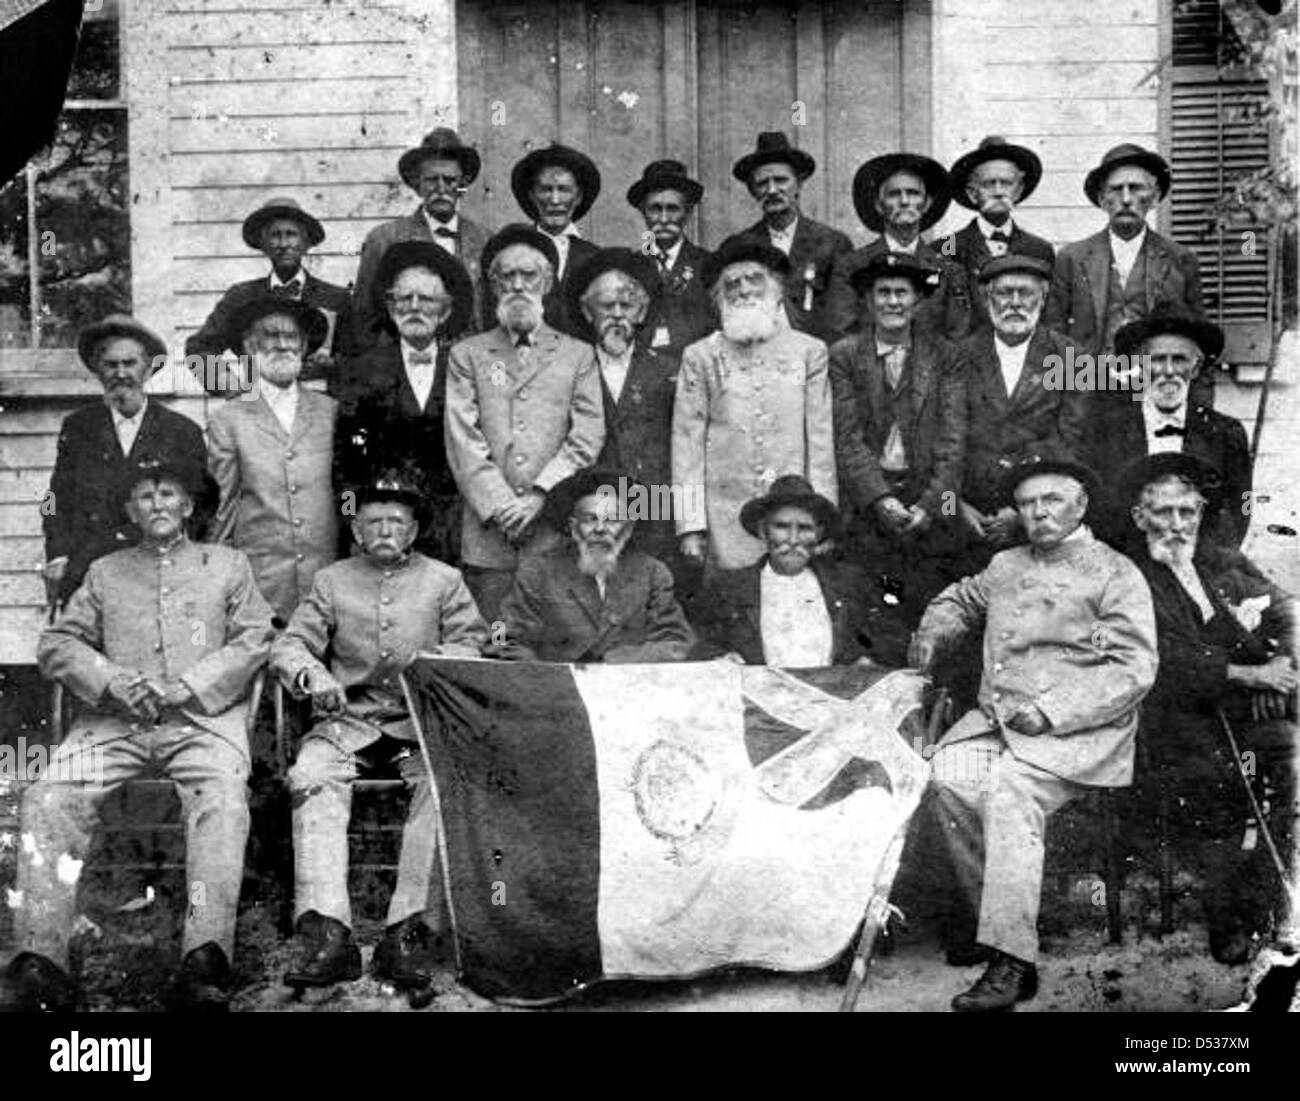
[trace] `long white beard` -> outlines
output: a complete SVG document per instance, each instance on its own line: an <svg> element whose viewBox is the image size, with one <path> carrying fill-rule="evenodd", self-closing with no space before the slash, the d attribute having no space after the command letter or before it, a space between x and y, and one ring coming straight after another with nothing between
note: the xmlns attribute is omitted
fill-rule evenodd
<svg viewBox="0 0 1300 1101"><path fill-rule="evenodd" d="M496 312L496 319L501 326L511 331L532 331L541 324L543 317L543 308L541 296L525 295L512 295L498 304Z"/></svg>
<svg viewBox="0 0 1300 1101"><path fill-rule="evenodd" d="M605 581L613 572L621 555L631 535L631 528L619 535L611 547L605 547L582 541L576 541L577 555L577 567L580 573Z"/></svg>
<svg viewBox="0 0 1300 1101"><path fill-rule="evenodd" d="M259 377L274 385L284 387L296 380L301 372L303 359L294 353L263 353L258 356L256 363L257 372Z"/></svg>
<svg viewBox="0 0 1300 1101"><path fill-rule="evenodd" d="M1196 546L1195 540L1183 541L1174 541L1166 538L1148 542L1149 554L1153 561L1166 565L1175 570L1185 569L1191 566Z"/></svg>
<svg viewBox="0 0 1300 1101"><path fill-rule="evenodd" d="M782 300L777 298L756 300L737 304L724 304L721 309L721 325L724 336L729 340L742 345L770 339L781 327Z"/></svg>

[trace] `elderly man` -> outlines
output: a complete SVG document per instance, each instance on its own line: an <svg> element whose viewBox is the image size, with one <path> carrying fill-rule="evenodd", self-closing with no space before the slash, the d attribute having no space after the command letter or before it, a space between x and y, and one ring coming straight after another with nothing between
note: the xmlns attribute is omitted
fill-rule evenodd
<svg viewBox="0 0 1300 1101"><path fill-rule="evenodd" d="M636 502L631 498L638 486L621 471L594 468L582 471L556 487L547 503L556 527L567 526L569 541L522 564L502 605L499 635L485 652L489 656L540 661L630 663L686 660L697 640L673 594L672 576L663 563L629 545L635 523Z"/></svg>
<svg viewBox="0 0 1300 1101"><path fill-rule="evenodd" d="M480 280L479 260L489 235L481 225L458 212L459 204L465 192L478 177L481 167L480 155L474 147L464 144L454 130L440 126L425 136L420 145L405 151L398 160L398 173L404 184L418 195L420 202L415 211L372 228L364 240L352 293L352 309L358 351L393 342L386 323L391 318L376 280L383 255L397 242L420 241L436 245L465 268L475 288ZM465 320L471 330L477 321L476 309Z"/></svg>
<svg viewBox="0 0 1300 1101"><path fill-rule="evenodd" d="M170 458L202 468L207 458L201 429L191 420L147 398L144 382L167 362L166 346L158 336L128 315L113 314L81 331L78 343L78 356L104 388L104 400L73 412L62 423L49 491L41 506L46 550L45 580L51 608L62 606L79 585L90 563L101 555L137 543L140 532L108 506L111 493L126 471L145 460Z"/></svg>
<svg viewBox="0 0 1300 1101"><path fill-rule="evenodd" d="M637 519L634 540L638 547L680 573L671 502L671 432L679 360L665 349L656 350L645 341L646 318L654 313L659 282L654 263L642 254L625 249L602 249L583 264L569 283L570 315L584 319L580 329L593 344L600 377L604 412L605 442L596 464L605 469L618 469L659 495L656 507Z"/></svg>
<svg viewBox="0 0 1300 1101"><path fill-rule="evenodd" d="M911 663L927 672L937 653L983 625L983 672L977 705L943 735L932 763L933 804L968 914L978 911L978 926L967 945L950 929L949 961L972 962L991 953L985 975L952 1002L955 1011L976 1012L1008 1009L1037 992L1038 918L1047 817L1090 789L1128 786L1132 780L1138 705L1154 683L1157 662L1155 621L1149 590L1133 563L1094 538L1083 521L1096 487L1095 476L1071 458L1049 454L1029 456L1010 472L1008 485L1030 542L997 554L985 570L949 586L930 604L912 642Z"/></svg>
<svg viewBox="0 0 1300 1101"><path fill-rule="evenodd" d="M885 254L906 255L938 273L937 286L916 317L918 326L952 340L961 339L970 329L971 294L964 269L921 239L921 233L940 220L950 203L951 187L948 174L937 161L912 153L893 153L871 159L859 167L853 180L853 201L858 216L867 228L881 235L877 239L841 258L833 275L828 304L830 327L836 337L855 331L862 320L851 276L877 257Z"/></svg>
<svg viewBox="0 0 1300 1101"><path fill-rule="evenodd" d="M459 571L411 550L428 503L408 471L382 472L366 486L353 487L358 509L351 528L361 552L320 571L284 634L272 645L271 670L298 695L310 698L317 721L304 738L288 780L293 799L296 927L302 943L300 961L284 976L287 985L301 988L327 985L360 977L362 959L351 934L352 921L347 886L347 833L353 784L364 758L395 760L412 796L403 833L396 886L389 904L386 930L371 962L374 975L411 991L429 986L444 932L437 869L437 814L430 782L397 676L419 651L476 657L488 633Z"/></svg>
<svg viewBox="0 0 1300 1101"><path fill-rule="evenodd" d="M1063 247L1058 254L1046 319L1049 326L1069 337L1077 355L1113 353L1115 334L1123 325L1162 311L1202 313L1202 302L1198 262L1192 251L1148 227L1147 216L1169 192L1172 176L1167 162L1156 153L1126 142L1111 149L1085 177L1083 189L1089 201L1106 213L1109 225L1098 233Z"/></svg>
<svg viewBox="0 0 1300 1101"><path fill-rule="evenodd" d="M1116 351L1142 379L1140 391L1100 392L1091 396L1089 447L1094 465L1112 491L1103 497L1097 533L1118 546L1127 546L1133 532L1126 519L1129 502L1115 489L1126 466L1146 455L1167 452L1194 454L1219 472L1222 482L1213 510L1206 518L1202 536L1226 546L1240 546L1250 523L1253 474L1246 433L1239 421L1195 400L1194 385L1205 363L1218 357L1225 343L1222 329L1208 321L1178 313L1160 313L1126 324L1115 336Z"/></svg>
<svg viewBox="0 0 1300 1101"><path fill-rule="evenodd" d="M278 618L286 622L299 602L309 591L315 572L335 559L338 539L336 505L330 477L337 410L335 400L300 385L304 362L326 337L327 322L317 310L298 302L267 296L244 305L231 323L243 333L242 349L251 359L255 387L248 399L228 402L213 411L208 423L210 467L221 491L221 502L208 536L211 541L228 543L247 553L259 587Z"/></svg>
<svg viewBox="0 0 1300 1101"><path fill-rule="evenodd" d="M555 256L552 288L546 300L545 320L548 325L562 332L572 333L575 320L567 315L565 292L570 275L596 251L597 246L583 239L575 225L591 208L600 192L601 176L594 162L578 150L553 142L550 146L528 152L512 169L511 188L519 207L534 225L535 230L549 241ZM484 329L495 325L495 300L489 280L485 301Z"/></svg>
<svg viewBox="0 0 1300 1101"><path fill-rule="evenodd" d="M836 507L797 475L778 477L768 493L748 501L741 510L742 526L765 543L766 554L750 567L716 573L705 596L700 619L704 658L720 655L740 663L796 668L818 668L831 665L879 662L896 667L905 663L907 633L888 608L883 595L861 569L831 560L821 551L839 536L840 520Z"/></svg>
<svg viewBox="0 0 1300 1101"><path fill-rule="evenodd" d="M341 404L335 455L335 482L340 485L362 484L378 469L406 465L419 470L429 499L431 522L417 539L416 548L426 555L455 566L460 562L460 498L446 457L445 426L447 362L452 343L470 326L475 298L470 277L460 262L434 242L410 240L395 242L381 258L372 283L376 309L382 309L397 339L369 349L347 365L336 392Z"/></svg>
<svg viewBox="0 0 1300 1101"><path fill-rule="evenodd" d="M934 290L935 271L904 255L881 252L868 259L851 277L851 286L861 295L864 323L860 331L836 343L830 351L830 379L833 398L835 458L843 497L851 504L850 542L887 587L907 620L915 624L930 597L960 573L955 508L959 491L966 426L966 364L954 345L915 323L923 299Z"/></svg>
<svg viewBox="0 0 1300 1101"><path fill-rule="evenodd" d="M738 244L757 244L777 250L788 259L789 271L785 281L785 313L792 328L829 342L835 335L827 311L831 272L839 261L850 253L853 244L843 232L805 216L801 210L801 190L804 182L814 173L817 164L812 156L792 146L784 132L759 133L754 151L740 158L733 166L733 176L744 184L761 208L761 221L724 241L719 251Z"/></svg>
<svg viewBox="0 0 1300 1101"><path fill-rule="evenodd" d="M202 468L164 459L132 467L113 498L142 533L140 544L95 560L62 617L40 637L37 658L43 676L62 682L85 706L39 780L24 791L22 811L24 842L18 853L17 955L8 970L21 1004L29 1008L68 1009L76 995L65 969L75 910L77 874L88 852L99 805L120 783L156 767L178 785L186 822L186 914L182 944L183 961L176 996L186 1008L225 1009L230 986L236 918L249 820L246 785L250 767L245 700L273 632L270 609L258 591L247 557L237 550L191 543L184 526L209 477Z"/></svg>
<svg viewBox="0 0 1300 1101"><path fill-rule="evenodd" d="M1042 165L1038 156L1030 149L997 136L989 136L955 162L949 172L953 200L977 214L964 228L936 243L936 252L963 267L969 287L976 287L982 267L991 260L1009 255L1031 256L1044 261L1050 274L1056 253L1051 243L1024 230L1014 217L1015 208L1032 194L1041 179ZM972 294L971 330L989 327L990 316L982 294Z"/></svg>
<svg viewBox="0 0 1300 1101"><path fill-rule="evenodd" d="M528 226L510 225L495 235L485 249L482 263L496 303L496 327L462 341L451 349L447 375L446 445L449 464L464 501L461 553L466 579L484 616L494 621L522 554L555 541L557 535L541 515L547 493L567 477L595 463L605 440L600 374L591 347L556 331L543 320L544 299L554 284L557 260L552 239Z"/></svg>
<svg viewBox="0 0 1300 1101"><path fill-rule="evenodd" d="M1040 323L1053 269L1046 259L1012 253L985 262L979 275L985 314L992 327L977 330L958 346L967 363L967 430L960 516L970 550L967 571L983 569L992 553L1022 539L1017 511L1001 496L1006 473L1023 453L1044 447L1067 450L1076 456L1084 457L1091 395L1085 391L1052 387L1052 368L1064 362L1068 352L1066 341Z"/></svg>
<svg viewBox="0 0 1300 1101"><path fill-rule="evenodd" d="M628 188L627 201L642 214L646 228L641 249L656 265L658 307L647 328L651 335L650 344L677 357L685 347L716 329L714 310L702 274L710 254L686 238L686 226L704 194L703 186L689 176L683 163L673 160L658 160L647 165L641 177Z"/></svg>
<svg viewBox="0 0 1300 1101"><path fill-rule="evenodd" d="M1193 455L1172 452L1139 459L1125 479L1133 501L1132 516L1144 542L1135 559L1150 585L1157 621L1160 658L1159 678L1143 712L1143 739L1179 832L1189 839L1203 875L1203 901L1213 958L1227 964L1244 963L1253 951L1253 935L1267 929L1269 908L1278 902L1277 879L1262 838L1249 847L1242 842L1262 825L1270 830L1288 869L1296 832L1295 725L1295 600L1272 584L1244 555L1200 538L1208 501L1220 488L1217 472ZM1253 822L1249 800L1242 788L1244 766L1270 811L1264 823ZM1235 754L1227 729L1236 737Z"/></svg>
<svg viewBox="0 0 1300 1101"><path fill-rule="evenodd" d="M739 513L745 502L768 489L782 473L799 473L832 502L837 498L830 394L825 346L819 339L790 328L783 314L783 281L789 273L789 259L776 248L752 241L734 240L717 251L705 274L721 318L721 328L684 351L674 408L671 458L674 487L681 493L683 510L675 519L682 554L688 561L725 570L750 565L764 553L764 543L741 525Z"/></svg>
<svg viewBox="0 0 1300 1101"><path fill-rule="evenodd" d="M234 378L217 358L227 351L239 352L244 334L234 322L245 305L268 295L302 303L323 312L327 322L327 336L309 358L309 377L327 376L338 359L351 353L353 327L348 290L315 277L302 265L308 251L324 242L326 234L320 222L291 198L273 198L245 218L241 231L245 245L265 254L271 265L270 275L234 284L223 295L200 328L185 341L185 355L203 357L203 368L190 364L206 392L231 396L252 386L250 378Z"/></svg>

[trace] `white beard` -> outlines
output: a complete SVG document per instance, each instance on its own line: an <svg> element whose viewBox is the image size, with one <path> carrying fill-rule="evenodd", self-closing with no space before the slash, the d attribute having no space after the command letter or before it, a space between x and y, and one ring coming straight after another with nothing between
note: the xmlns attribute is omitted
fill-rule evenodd
<svg viewBox="0 0 1300 1101"><path fill-rule="evenodd" d="M721 311L721 325L724 336L734 343L745 345L770 339L781 327L782 303L778 298L753 301L741 304L723 304Z"/></svg>
<svg viewBox="0 0 1300 1101"><path fill-rule="evenodd" d="M634 335L634 330L615 325L611 325L603 329L599 336L599 346L608 355L620 358L626 353L632 342Z"/></svg>
<svg viewBox="0 0 1300 1101"><path fill-rule="evenodd" d="M299 377L302 367L302 357L292 353L262 353L256 360L257 375L271 384L285 388Z"/></svg>
<svg viewBox="0 0 1300 1101"><path fill-rule="evenodd" d="M531 332L541 325L543 317L542 297L524 294L514 296L499 303L496 312L496 319L501 326L509 331L520 332Z"/></svg>
<svg viewBox="0 0 1300 1101"><path fill-rule="evenodd" d="M1166 539L1161 539L1148 542L1148 549L1151 559L1158 563L1164 564L1175 570L1187 569L1191 566L1197 544L1194 539L1183 542L1176 542Z"/></svg>
<svg viewBox="0 0 1300 1101"><path fill-rule="evenodd" d="M612 547L597 546L588 542L576 541L577 557L577 567L580 573L605 581L613 572L619 559L631 536L631 526L615 540Z"/></svg>

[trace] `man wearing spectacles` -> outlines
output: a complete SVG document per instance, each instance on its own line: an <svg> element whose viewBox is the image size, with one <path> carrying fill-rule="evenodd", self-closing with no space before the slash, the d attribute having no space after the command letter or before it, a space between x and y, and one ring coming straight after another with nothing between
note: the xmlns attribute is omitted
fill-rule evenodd
<svg viewBox="0 0 1300 1101"><path fill-rule="evenodd" d="M428 520L414 544L421 553L452 565L459 563L460 498L445 457L444 428L447 359L452 343L472 324L473 288L468 272L451 254L432 241L407 240L394 243L380 260L373 283L371 310L386 319L387 338L349 363L339 380L337 394L342 407L335 451L335 481L340 486L368 483L376 470L399 467L418 471L429 500Z"/></svg>
<svg viewBox="0 0 1300 1101"><path fill-rule="evenodd" d="M1056 386L1062 373L1050 371L1053 361L1064 362L1067 352L1065 340L1040 323L1052 273L1051 263L1034 255L1009 254L987 261L980 271L983 307L992 327L977 330L959 345L969 365L966 453L959 511L967 543L969 572L981 570L995 552L1024 540L1016 509L1003 499L1002 488L1007 473L1022 454L1046 446L1082 457L1088 393Z"/></svg>

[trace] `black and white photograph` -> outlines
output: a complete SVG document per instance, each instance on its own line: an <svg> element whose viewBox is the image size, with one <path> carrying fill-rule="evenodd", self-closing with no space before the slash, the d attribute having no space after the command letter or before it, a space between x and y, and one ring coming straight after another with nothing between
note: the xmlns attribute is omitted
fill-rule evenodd
<svg viewBox="0 0 1300 1101"><path fill-rule="evenodd" d="M1086 1014L1129 1024L1097 1057L1096 1074L1249 1075L1252 1053L1183 1042L1171 1017L1222 1013L1224 1048L1252 1015L1300 1011L1296 635L1300 578L1300 321L1297 317L1297 0L0 0L0 1007L59 1036L32 1066L149 1077L148 1056L95 1039L131 1014L663 1013Z"/></svg>

